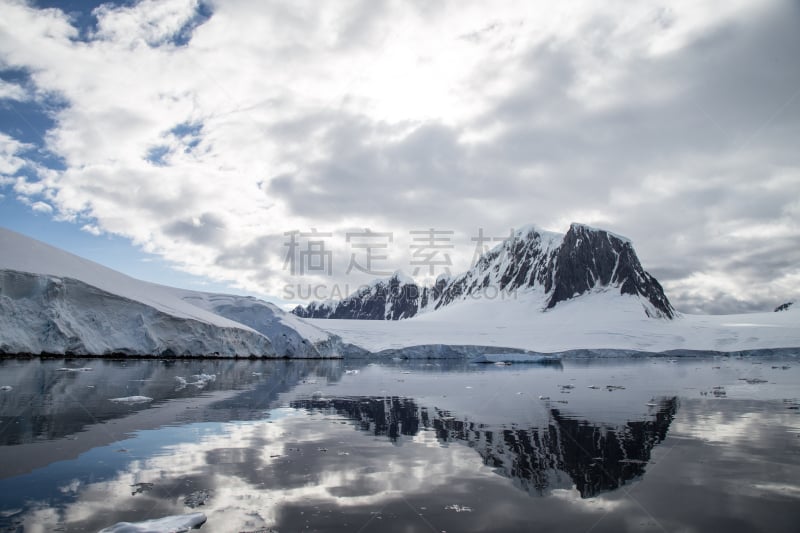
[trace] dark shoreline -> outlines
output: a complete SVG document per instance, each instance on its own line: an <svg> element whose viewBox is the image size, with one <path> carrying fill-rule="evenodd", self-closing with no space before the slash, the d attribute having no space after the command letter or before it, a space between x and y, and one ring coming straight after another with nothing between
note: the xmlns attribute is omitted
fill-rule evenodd
<svg viewBox="0 0 800 533"><path fill-rule="evenodd" d="M297 360L341 360L350 359L391 360L392 358L429 360L446 359L464 359L478 355L510 353L543 356L556 356L564 359L646 357L678 358L735 357L800 357L800 347L761 348L757 349L727 351L679 349L656 352L633 350L605 349L577 349L553 352L538 352L515 348L483 346L429 345L417 345L371 352L320 357L289 356L227 356L215 354L199 355L173 355L141 354L129 355L122 353L100 354L52 353L0 353L0 360L61 359L99 359L119 361L128 360L151 360L155 359L168 361L183 360L276 360L284 361Z"/></svg>

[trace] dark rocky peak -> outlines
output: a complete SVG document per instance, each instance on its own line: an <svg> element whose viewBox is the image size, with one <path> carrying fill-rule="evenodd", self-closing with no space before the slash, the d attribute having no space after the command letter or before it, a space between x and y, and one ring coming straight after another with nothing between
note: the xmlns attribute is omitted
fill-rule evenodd
<svg viewBox="0 0 800 533"><path fill-rule="evenodd" d="M552 279L552 287L545 285L545 291L551 295L546 308L553 308L559 303L597 288L618 287L621 294L643 297L653 308L644 307L648 315L669 318L674 318L675 312L657 280L644 270L629 239L606 231L581 224L573 223L565 235L556 255Z"/></svg>
<svg viewBox="0 0 800 533"><path fill-rule="evenodd" d="M398 271L389 277L376 280L367 285L360 287L357 291L346 298L338 301L312 302L306 307L297 306L292 312L296 315L306 318L330 318L380 320L396 320L413 316L417 313L423 299L430 298L429 294L433 289L421 289L413 279Z"/></svg>
<svg viewBox="0 0 800 533"><path fill-rule="evenodd" d="M544 297L543 310L551 309L564 301L595 291L618 290L620 294L640 297L647 316L673 319L675 312L657 280L643 269L630 240L610 232L581 224L572 224L566 234L562 235L527 226L518 230L510 237L480 257L473 268L456 277L440 276L432 287L420 287L412 280L398 273L387 279L376 281L339 302L311 303L306 308L298 307L293 312L299 316L317 318L346 318L395 319L412 317L423 309L438 309L469 297L497 296L498 292L537 291Z"/></svg>

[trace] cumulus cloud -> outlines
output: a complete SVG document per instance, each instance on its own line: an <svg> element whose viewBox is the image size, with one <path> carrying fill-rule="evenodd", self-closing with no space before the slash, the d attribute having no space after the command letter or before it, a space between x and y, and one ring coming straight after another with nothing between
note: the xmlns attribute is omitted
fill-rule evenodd
<svg viewBox="0 0 800 533"><path fill-rule="evenodd" d="M25 166L26 162L21 153L31 146L25 144L0 131L0 185L5 185L12 182L11 177L17 174L17 172Z"/></svg>
<svg viewBox="0 0 800 533"><path fill-rule="evenodd" d="M38 213L47 214L51 214L53 211L53 207L46 203L41 201L37 201L32 203L30 207L34 212Z"/></svg>
<svg viewBox="0 0 800 533"><path fill-rule="evenodd" d="M27 100L29 96L26 90L22 86L0 79L0 100L7 99L21 101Z"/></svg>
<svg viewBox="0 0 800 533"><path fill-rule="evenodd" d="M434 5L364 1L330 3L170 0L98 7L93 28L78 28L65 12L7 1L1 22L0 65L27 71L38 94L60 99L43 145L64 163L15 184L15 192L53 206L59 217L83 221L85 231L117 234L191 272L278 297L285 282L361 282L368 277L347 272L354 250L344 235L360 227L394 234L380 270L409 269L411 230L431 228L452 231L452 271L468 267L478 227L497 237L529 221L562 232L572 220L599 225L633 238L642 259L681 310L708 312L761 309L797 296L800 178L795 141L800 131L800 68L793 53L800 45L794 25L800 10L791 2L660 2L585 4L577 2L439 2ZM286 267L292 230L308 233L313 228L330 234L334 275L292 276ZM11 177L28 161L15 138L0 133L0 173Z"/></svg>

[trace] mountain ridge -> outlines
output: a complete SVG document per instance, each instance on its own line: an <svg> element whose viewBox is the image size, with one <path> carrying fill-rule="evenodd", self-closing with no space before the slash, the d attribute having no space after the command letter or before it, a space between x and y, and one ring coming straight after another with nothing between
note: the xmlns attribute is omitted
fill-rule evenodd
<svg viewBox="0 0 800 533"><path fill-rule="evenodd" d="M574 222L565 234L544 231L533 225L524 226L507 239L482 255L471 269L455 277L439 277L433 285L423 286L404 280L398 272L388 278L374 281L341 300L333 302L315 302L293 308L292 313L304 318L397 320L436 310L467 298L473 298L490 289L495 292L538 292L542 300L542 311L553 309L560 303L598 290L619 289L620 294L637 297L642 301L644 313L649 317L672 319L677 315L658 281L643 268L629 239L605 230Z"/></svg>

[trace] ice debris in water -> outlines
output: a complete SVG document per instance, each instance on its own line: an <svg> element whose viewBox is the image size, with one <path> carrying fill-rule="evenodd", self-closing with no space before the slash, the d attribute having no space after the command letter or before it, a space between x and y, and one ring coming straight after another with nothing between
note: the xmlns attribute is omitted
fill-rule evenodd
<svg viewBox="0 0 800 533"><path fill-rule="evenodd" d="M467 506L462 506L457 504L453 504L445 507L446 510L452 510L459 513L462 512L472 512L472 508Z"/></svg>
<svg viewBox="0 0 800 533"><path fill-rule="evenodd" d="M350 375L357 375L359 372L359 370L355 369L357 370L347 370L346 369L345 374Z"/></svg>
<svg viewBox="0 0 800 533"><path fill-rule="evenodd" d="M109 400L117 403L125 403L129 404L144 403L153 401L153 398L148 397L144 396L130 396L128 397L113 398Z"/></svg>
<svg viewBox="0 0 800 533"><path fill-rule="evenodd" d="M210 499L211 495L209 491L205 490L200 490L192 493L187 496L184 500L184 504L189 507L192 508L205 505L206 502Z"/></svg>
<svg viewBox="0 0 800 533"><path fill-rule="evenodd" d="M200 374L193 375L189 377L194 381L189 382L184 378L180 376L176 376L175 379L178 383L177 391L184 388L189 385L194 386L200 389L204 388L207 384L216 380L216 374L208 374L202 373Z"/></svg>
<svg viewBox="0 0 800 533"><path fill-rule="evenodd" d="M134 495L146 492L152 489L154 485L153 483L145 482L140 482L131 485L132 489L132 495Z"/></svg>
<svg viewBox="0 0 800 533"><path fill-rule="evenodd" d="M64 372L84 372L90 371L94 370L90 367L71 368L67 367L64 367L57 369L57 371Z"/></svg>
<svg viewBox="0 0 800 533"><path fill-rule="evenodd" d="M13 390L13 387L8 385L3 385L5 386L0 386L0 391L9 391Z"/></svg>
<svg viewBox="0 0 800 533"><path fill-rule="evenodd" d="M135 523L127 522L121 522L107 528L102 529L99 533L185 533L202 525L207 521L206 515L202 513L190 513L192 514L169 516L158 519L153 519Z"/></svg>

